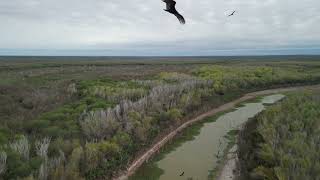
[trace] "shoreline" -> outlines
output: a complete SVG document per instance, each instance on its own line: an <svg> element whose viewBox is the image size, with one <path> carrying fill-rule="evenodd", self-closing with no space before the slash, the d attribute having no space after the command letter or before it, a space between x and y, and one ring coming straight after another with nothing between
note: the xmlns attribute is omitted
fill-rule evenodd
<svg viewBox="0 0 320 180"><path fill-rule="evenodd" d="M238 179L238 178L240 174L239 165L238 152L237 154L238 148L238 147L237 143L233 145L227 153L226 158L226 160L223 165L221 169L218 174L220 174L217 176L217 180L231 180Z"/></svg>
<svg viewBox="0 0 320 180"><path fill-rule="evenodd" d="M196 117L189 120L184 123L172 131L151 147L144 153L138 158L134 161L128 166L127 170L122 173L122 175L112 179L116 180L123 180L127 179L134 174L137 169L146 161L147 161L161 149L165 145L171 140L180 132L193 124L202 120L207 117L213 116L220 112L226 111L236 107L240 103L253 99L259 96L277 93L288 92L306 89L319 89L320 85L318 83L317 85L297 86L284 88L280 88L258 91L245 94L241 97L230 102L222 105L207 112L201 114ZM224 163L226 164L230 161L228 160ZM231 161L229 163L237 164ZM225 165L223 165L223 170Z"/></svg>
<svg viewBox="0 0 320 180"><path fill-rule="evenodd" d="M249 122L246 122L243 124L238 128L237 127L238 132L239 133L234 136L235 140L234 144L226 150L223 161L220 168L218 168L216 178L218 180L237 180L242 177L241 176L241 168L239 158L238 149L239 151L239 146L238 141L239 143L240 134L238 134L245 130L244 129L245 125ZM315 86L311 86L305 87L307 89L319 89L320 87L320 86L316 85ZM300 88L296 90L304 89ZM288 92L290 91L286 91L284 92Z"/></svg>

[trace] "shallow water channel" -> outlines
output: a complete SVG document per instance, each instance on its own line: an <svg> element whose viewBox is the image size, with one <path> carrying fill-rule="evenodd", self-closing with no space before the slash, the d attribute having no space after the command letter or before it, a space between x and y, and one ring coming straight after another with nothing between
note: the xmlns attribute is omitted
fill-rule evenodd
<svg viewBox="0 0 320 180"><path fill-rule="evenodd" d="M282 99L285 95L278 94L267 96L253 103L246 103L242 106L235 109L234 111L226 113L216 117L207 118L203 123L196 124L188 128L177 138L150 161L146 163L141 167L138 170L129 180L184 180L188 179L197 180L207 180L213 169L217 168L219 157L227 146L228 141L225 137L230 131L235 129L252 117L264 110L266 104L272 104ZM180 175L184 172L183 176Z"/></svg>

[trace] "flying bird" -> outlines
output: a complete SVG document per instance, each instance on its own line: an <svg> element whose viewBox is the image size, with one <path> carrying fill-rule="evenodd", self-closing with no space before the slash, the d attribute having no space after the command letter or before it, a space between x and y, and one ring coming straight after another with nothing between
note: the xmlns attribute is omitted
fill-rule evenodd
<svg viewBox="0 0 320 180"><path fill-rule="evenodd" d="M228 17L233 16L236 11L234 11L229 15L228 16Z"/></svg>
<svg viewBox="0 0 320 180"><path fill-rule="evenodd" d="M176 16L181 24L185 24L185 20L183 16L177 11L175 7L176 3L174 0L161 0L166 3L166 9L163 9L166 11Z"/></svg>

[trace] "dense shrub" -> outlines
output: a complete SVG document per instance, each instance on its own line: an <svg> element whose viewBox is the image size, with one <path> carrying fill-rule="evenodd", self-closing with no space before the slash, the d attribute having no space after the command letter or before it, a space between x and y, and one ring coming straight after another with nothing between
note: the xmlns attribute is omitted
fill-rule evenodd
<svg viewBox="0 0 320 180"><path fill-rule="evenodd" d="M193 74L201 78L213 80L213 86L214 90L218 93L222 93L232 89L252 89L265 87L272 86L280 84L287 85L301 83L307 81L311 82L315 81L319 81L319 75L315 74L311 72L302 72L292 68L284 68L261 66L257 67L251 66L246 67L236 66L218 66L215 65L211 66L205 66L199 69L194 71Z"/></svg>
<svg viewBox="0 0 320 180"><path fill-rule="evenodd" d="M244 179L276 179L280 180L287 179L297 180L304 179L320 179L320 157L318 153L320 146L319 142L320 132L320 94L301 93L299 94L291 94L289 97L279 104L269 108L265 111L254 118L247 126L240 142L240 157L244 174Z"/></svg>

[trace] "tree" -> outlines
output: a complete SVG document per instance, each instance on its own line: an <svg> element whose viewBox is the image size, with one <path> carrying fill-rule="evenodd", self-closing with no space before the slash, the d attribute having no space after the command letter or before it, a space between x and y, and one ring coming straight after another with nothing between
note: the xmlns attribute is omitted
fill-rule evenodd
<svg viewBox="0 0 320 180"><path fill-rule="evenodd" d="M0 174L1 176L4 172L5 174L6 168L7 156L6 152L2 151L0 153Z"/></svg>
<svg viewBox="0 0 320 180"><path fill-rule="evenodd" d="M9 144L9 147L14 151L15 151L21 155L24 159L24 160L28 161L29 160L30 146L27 138L23 135L18 139L18 140L14 142Z"/></svg>

